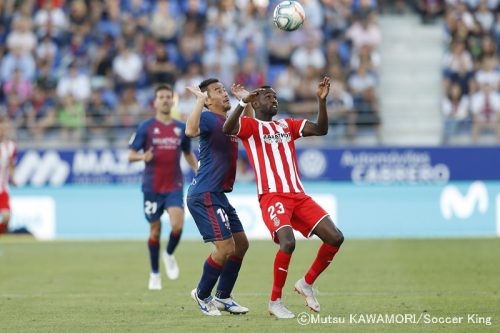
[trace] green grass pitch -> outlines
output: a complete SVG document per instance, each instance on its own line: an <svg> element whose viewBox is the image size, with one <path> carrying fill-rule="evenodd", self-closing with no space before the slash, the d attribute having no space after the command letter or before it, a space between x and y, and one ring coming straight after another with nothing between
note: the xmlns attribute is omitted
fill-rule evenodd
<svg viewBox="0 0 500 333"><path fill-rule="evenodd" d="M181 278L172 282L162 275L163 291L147 291L149 269L146 242L132 241L87 242L81 241L38 242L16 237L2 237L0 243L0 332L215 332L223 331L246 332L298 332L313 331L354 332L500 332L500 239L404 240L347 240L333 263L317 281L323 319L328 316L346 319L344 324L320 323L300 325L297 320L276 320L267 313L267 303L272 281L272 265L277 247L270 241L252 241L234 292L235 298L251 309L247 315L233 316L225 313L220 317L207 317L201 314L189 294L198 282L203 262L212 247L199 241L185 241L181 243L176 254L181 270ZM292 292L294 282L304 274L315 256L319 241L298 241L284 292L284 299L289 308L297 314L307 310L301 297ZM350 321L350 315L371 314L407 314L437 317L464 317L462 324L390 323L370 324ZM468 314L491 318L491 325L469 323Z"/></svg>

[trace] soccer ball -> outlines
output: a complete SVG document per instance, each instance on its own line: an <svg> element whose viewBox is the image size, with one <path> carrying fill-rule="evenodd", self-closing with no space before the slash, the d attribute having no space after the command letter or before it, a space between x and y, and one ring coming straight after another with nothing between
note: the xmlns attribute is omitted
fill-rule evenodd
<svg viewBox="0 0 500 333"><path fill-rule="evenodd" d="M303 23L305 19L305 14L304 10L302 6L299 2L295 1L282 1L275 7L273 17L274 22L278 28L287 31L293 31L299 28Z"/></svg>

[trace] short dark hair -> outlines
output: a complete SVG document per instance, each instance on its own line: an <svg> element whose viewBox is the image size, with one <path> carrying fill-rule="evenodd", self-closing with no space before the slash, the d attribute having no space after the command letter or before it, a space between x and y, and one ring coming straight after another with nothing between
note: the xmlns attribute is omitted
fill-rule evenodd
<svg viewBox="0 0 500 333"><path fill-rule="evenodd" d="M211 78L204 80L200 83L198 87L199 87L202 92L204 92L208 90L208 86L211 84L220 82L219 81L219 80L215 78Z"/></svg>
<svg viewBox="0 0 500 333"><path fill-rule="evenodd" d="M274 89L270 86L268 85L264 85L259 88L261 89Z"/></svg>
<svg viewBox="0 0 500 333"><path fill-rule="evenodd" d="M163 90L167 90L168 91L173 92L173 89L171 85L167 84L159 84L155 89L154 95L156 99L156 97L158 92Z"/></svg>

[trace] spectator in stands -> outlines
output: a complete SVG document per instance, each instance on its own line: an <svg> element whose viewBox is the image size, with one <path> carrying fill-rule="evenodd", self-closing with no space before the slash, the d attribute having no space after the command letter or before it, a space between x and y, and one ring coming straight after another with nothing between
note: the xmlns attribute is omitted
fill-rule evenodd
<svg viewBox="0 0 500 333"><path fill-rule="evenodd" d="M265 72L262 70L258 70L257 64L253 58L249 57L244 60L240 68L235 77L235 82L244 86L247 90L251 91L261 86L265 85L266 78L265 77Z"/></svg>
<svg viewBox="0 0 500 333"><path fill-rule="evenodd" d="M35 76L35 61L33 57L30 53L23 53L20 48L14 48L9 53L4 56L1 61L0 72L0 78L3 82L9 79L9 78L14 72L17 68L21 71L23 79L26 80L33 80Z"/></svg>
<svg viewBox="0 0 500 333"><path fill-rule="evenodd" d="M425 24L428 23L433 23L438 16L443 13L444 9L444 0L417 0L417 9L421 17L421 22Z"/></svg>
<svg viewBox="0 0 500 333"><path fill-rule="evenodd" d="M57 114L57 121L61 128L61 133L60 142L63 143L76 144L80 143L85 127L85 112L84 105L70 94L66 94L62 99L62 103Z"/></svg>
<svg viewBox="0 0 500 333"><path fill-rule="evenodd" d="M476 11L475 10L474 17L475 19L478 23L482 31L482 33L490 33L492 29L495 22L495 16L493 12L489 10L489 9L485 0L484 0L479 3L479 4Z"/></svg>
<svg viewBox="0 0 500 333"><path fill-rule="evenodd" d="M381 40L381 34L378 26L376 23L376 13L374 12L366 16L362 16L357 18L354 24L350 26L346 33L347 38L352 41L353 47L356 51L360 49L366 45L372 48L376 48L380 44Z"/></svg>
<svg viewBox="0 0 500 333"><path fill-rule="evenodd" d="M457 133L461 129L466 128L470 125L469 110L469 106L470 104L468 96L462 93L461 86L457 83L452 83L442 102L442 113L444 117L444 122L442 142L444 144L448 144L451 137Z"/></svg>
<svg viewBox="0 0 500 333"><path fill-rule="evenodd" d="M348 28L351 20L351 6L344 5L341 1L333 0L323 0L324 12L325 17L324 26L325 37L336 38L340 37Z"/></svg>
<svg viewBox="0 0 500 333"><path fill-rule="evenodd" d="M57 44L54 43L49 35L45 35L42 39L38 45L35 52L37 65L39 68L45 62L49 63L52 68L56 60L58 53L58 49Z"/></svg>
<svg viewBox="0 0 500 333"><path fill-rule="evenodd" d="M350 62L350 68L353 70L357 70L361 64L364 64L369 72L376 74L381 61L379 53L374 49L367 45L365 45L358 50L354 50L351 55Z"/></svg>
<svg viewBox="0 0 500 333"><path fill-rule="evenodd" d="M466 62L460 61L458 65L458 72L453 72L444 78L444 91L450 91L451 84L458 84L460 87L462 95L468 95L470 91L474 91L475 90L474 86L473 81L475 75L474 71L468 69Z"/></svg>
<svg viewBox="0 0 500 333"><path fill-rule="evenodd" d="M472 71L474 67L470 53L466 50L464 42L460 41L453 41L451 44L451 51L447 51L445 54L443 63L445 75L449 75L455 73L459 71L460 66L464 66L467 71Z"/></svg>
<svg viewBox="0 0 500 333"><path fill-rule="evenodd" d="M92 140L95 136L100 137L105 136L109 140L113 139L112 133L113 134L112 128L115 122L113 110L109 106L105 104L102 98L100 90L94 90L91 95L90 103L87 108L86 115L86 119L87 135L89 140Z"/></svg>
<svg viewBox="0 0 500 333"><path fill-rule="evenodd" d="M326 59L324 54L320 46L320 40L313 37L311 37L304 46L300 46L292 53L291 58L291 62L294 67L304 76L311 66L317 74L325 67L326 63Z"/></svg>
<svg viewBox="0 0 500 333"><path fill-rule="evenodd" d="M141 57L133 50L131 46L123 45L123 41L118 48L119 52L118 55L114 58L112 66L113 66L113 72L115 75L116 82L118 91L122 91L126 87L131 87L136 88L142 73L143 69L143 61Z"/></svg>
<svg viewBox="0 0 500 333"><path fill-rule="evenodd" d="M20 69L15 69L14 73L10 77L9 79L4 82L3 87L3 93L6 95L14 94L18 97L21 104L27 101L32 96L33 90L32 82L23 78Z"/></svg>
<svg viewBox="0 0 500 333"><path fill-rule="evenodd" d="M179 38L179 48L180 56L178 61L180 69L185 72L189 64L196 62L201 64L203 52L204 52L204 37L202 32L196 24L196 21L188 21L184 24L183 33Z"/></svg>
<svg viewBox="0 0 500 333"><path fill-rule="evenodd" d="M18 49L22 53L33 53L37 45L37 41L36 36L31 30L31 19L29 18L22 17L17 20L13 22L13 30L8 34L7 39L7 46L9 50Z"/></svg>
<svg viewBox="0 0 500 333"><path fill-rule="evenodd" d="M86 2L83 0L76 0L71 2L70 6L69 15L69 31L73 34L86 35L91 30L89 21L90 17L87 6Z"/></svg>
<svg viewBox="0 0 500 333"><path fill-rule="evenodd" d="M147 114L138 102L136 96L135 89L131 87L125 88L119 101L117 107L118 125L124 128L133 128L140 122L146 119Z"/></svg>
<svg viewBox="0 0 500 333"><path fill-rule="evenodd" d="M160 83L166 83L173 87L175 85L176 79L178 75L177 70L175 64L171 61L166 49L161 43L157 43L154 58L150 63L146 65L149 77L149 83L154 85Z"/></svg>
<svg viewBox="0 0 500 333"><path fill-rule="evenodd" d="M353 98L345 88L345 84L340 81L336 81L332 88L332 95L328 102L328 119L330 128L335 137L345 129L346 136L350 139L354 139L356 134L356 113L354 110Z"/></svg>
<svg viewBox="0 0 500 333"><path fill-rule="evenodd" d="M223 37L218 37L216 46L205 52L202 59L205 73L207 77L216 77L226 85L231 84L234 82L236 67L239 60L235 48L224 41Z"/></svg>
<svg viewBox="0 0 500 333"><path fill-rule="evenodd" d="M176 13L171 6L171 1L165 0L158 0L156 7L152 14L150 21L150 29L153 34L157 39L163 43L174 43L176 40L178 27L177 24L178 20L174 17L179 13Z"/></svg>
<svg viewBox="0 0 500 333"><path fill-rule="evenodd" d="M485 129L494 131L500 140L500 95L498 91L493 89L492 85L484 84L479 91L472 96L472 106L471 108L473 116L472 139L474 143L477 143L479 135Z"/></svg>
<svg viewBox="0 0 500 333"><path fill-rule="evenodd" d="M36 29L37 34L39 38L48 35L62 43L64 40L66 32L68 28L68 19L66 15L63 10L59 7L54 6L53 1L47 1L49 0L43 2L42 8L37 11L34 17L34 22Z"/></svg>
<svg viewBox="0 0 500 333"><path fill-rule="evenodd" d="M13 124L15 128L26 127L25 118L25 111L24 106L21 101L19 97L16 93L12 93L6 96L6 102L7 100L6 109L6 115L11 123Z"/></svg>
<svg viewBox="0 0 500 333"><path fill-rule="evenodd" d="M56 123L56 101L50 96L40 87L35 87L33 97L30 104L26 109L27 121L27 125L32 138L32 142L39 145L43 143L45 138L44 137L47 132L55 127Z"/></svg>
<svg viewBox="0 0 500 333"><path fill-rule="evenodd" d="M476 72L475 76L475 80L478 84L480 89L483 85L490 85L494 90L498 90L500 87L500 71L496 68L498 64L498 59L494 57L484 59L482 64L482 68Z"/></svg>
<svg viewBox="0 0 500 333"><path fill-rule="evenodd" d="M62 99L67 95L71 95L75 100L83 102L89 99L91 91L90 80L89 76L81 71L79 71L78 66L76 62L72 62L69 67L65 76L60 79L57 85L57 96Z"/></svg>
<svg viewBox="0 0 500 333"><path fill-rule="evenodd" d="M285 70L281 71L276 80L274 84L274 89L276 90L280 105L280 109L281 108L288 113L290 113L290 108L291 104L295 101L296 93L298 90L301 82L301 78L296 69L290 64L286 66Z"/></svg>
<svg viewBox="0 0 500 333"><path fill-rule="evenodd" d="M269 38L267 41L267 47L269 58L269 63L271 66L278 65L282 66L286 65L290 63L290 55L293 51L296 45L293 39L293 34L279 29L271 29Z"/></svg>
<svg viewBox="0 0 500 333"><path fill-rule="evenodd" d="M365 65L361 64L357 70L348 78L348 85L354 100L354 107L357 112L357 126L372 127L376 130L377 137L380 141L380 122L378 102L376 91L376 79L373 74L369 73Z"/></svg>

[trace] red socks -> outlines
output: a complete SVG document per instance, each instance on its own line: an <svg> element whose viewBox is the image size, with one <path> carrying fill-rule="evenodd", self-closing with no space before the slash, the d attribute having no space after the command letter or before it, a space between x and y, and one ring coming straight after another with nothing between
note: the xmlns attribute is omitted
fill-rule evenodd
<svg viewBox="0 0 500 333"><path fill-rule="evenodd" d="M291 254L284 253L280 249L276 255L274 263L274 274L273 287L271 297L271 301L274 301L282 296L282 290L285 284L288 272L288 269L291 258Z"/></svg>
<svg viewBox="0 0 500 333"><path fill-rule="evenodd" d="M319 249L317 256L306 275L305 276L305 282L312 285L319 275L328 267L336 253L337 253L339 249L338 247L334 247L328 244L323 243Z"/></svg>

